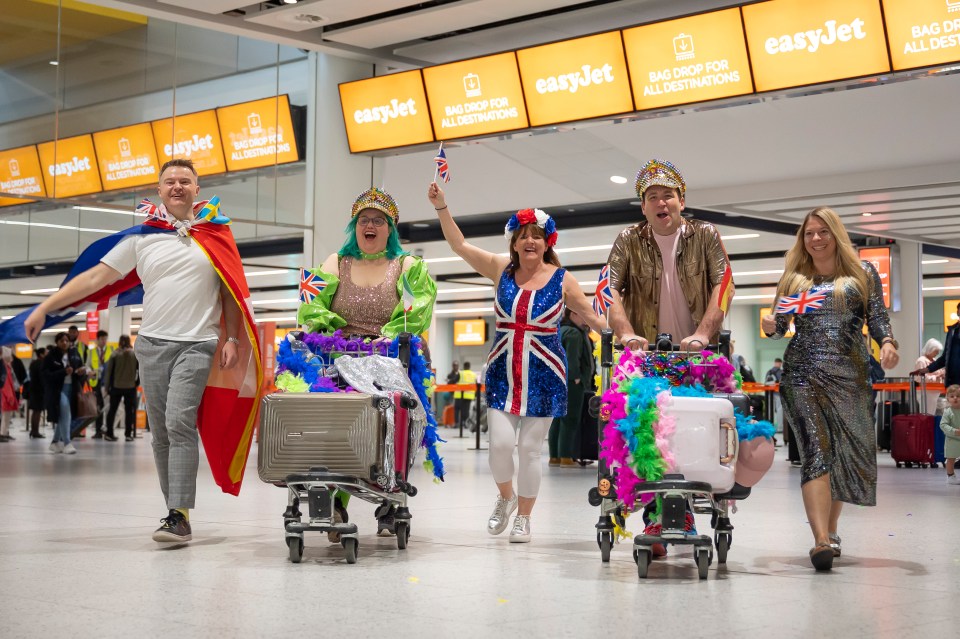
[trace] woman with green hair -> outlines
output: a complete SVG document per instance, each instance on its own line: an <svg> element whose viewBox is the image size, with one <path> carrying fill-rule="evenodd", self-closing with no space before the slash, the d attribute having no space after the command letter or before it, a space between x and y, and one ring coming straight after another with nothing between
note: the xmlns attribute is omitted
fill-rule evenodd
<svg viewBox="0 0 960 639"><path fill-rule="evenodd" d="M345 230L346 238L340 250L328 256L319 268L309 270L324 283L316 286L317 295L299 307L297 323L309 332L330 334L338 330L346 337L364 337L376 339L392 339L402 332L421 334L429 328L436 296L436 287L422 258L411 255L402 249L396 227L399 217L399 210L393 198L381 189L372 188L359 195L352 207L351 220ZM335 521L348 522L346 507L348 494L337 493ZM378 532L393 533L393 512L379 517ZM411 307L405 310L404 287L413 298ZM330 542L339 543L339 532L329 532Z"/></svg>

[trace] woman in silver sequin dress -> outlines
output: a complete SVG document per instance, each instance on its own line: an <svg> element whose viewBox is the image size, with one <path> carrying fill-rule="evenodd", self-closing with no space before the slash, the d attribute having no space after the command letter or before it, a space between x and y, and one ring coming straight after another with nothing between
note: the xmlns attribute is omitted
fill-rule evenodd
<svg viewBox="0 0 960 639"><path fill-rule="evenodd" d="M796 243L787 253L785 270L777 288L777 298L806 291L826 294L822 307L794 316L796 334L786 349L780 390L783 403L799 446L802 465L802 497L816 545L810 551L811 562L817 570L830 570L834 557L841 555L838 522L844 502L866 506L876 505L876 446L868 371L869 352L861 330L866 322L871 337L881 344L881 363L887 370L898 363L897 347L883 301L881 282L873 264L861 262L837 214L829 208L818 208L807 215L798 232ZM781 338L788 328L791 315L765 315L761 327L770 337Z"/></svg>

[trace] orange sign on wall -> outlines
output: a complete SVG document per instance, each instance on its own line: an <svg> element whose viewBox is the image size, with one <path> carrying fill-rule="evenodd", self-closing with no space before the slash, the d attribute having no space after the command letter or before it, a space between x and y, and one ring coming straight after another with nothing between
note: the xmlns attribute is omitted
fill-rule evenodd
<svg viewBox="0 0 960 639"><path fill-rule="evenodd" d="M793 317L791 317L788 329L784 336L788 338L794 336L796 331ZM762 319L773 312L772 307L761 307L759 313L759 317L762 323ZM767 339L768 337L764 331L763 332L762 324L760 324L759 334L761 338Z"/></svg>
<svg viewBox="0 0 960 639"><path fill-rule="evenodd" d="M288 95L282 95L275 98L268 98L216 109L224 148L227 167L230 171L243 170L299 161L294 135Z"/></svg>
<svg viewBox="0 0 960 639"><path fill-rule="evenodd" d="M752 93L753 89L750 68L739 9L734 8L623 30L623 38L630 70L636 109L641 110L716 99Z"/></svg>
<svg viewBox="0 0 960 639"><path fill-rule="evenodd" d="M459 346L483 345L486 341L486 324L484 320L480 319L473 319L471 320L454 320L454 345Z"/></svg>
<svg viewBox="0 0 960 639"><path fill-rule="evenodd" d="M741 7L755 84L758 91L767 91L889 72L890 67L879 0L771 0Z"/></svg>
<svg viewBox="0 0 960 639"><path fill-rule="evenodd" d="M612 32L520 50L516 53L530 122L532 126L587 119L632 111L633 107L620 32Z"/></svg>
<svg viewBox="0 0 960 639"><path fill-rule="evenodd" d="M430 142L434 140L423 82L420 70L415 70L340 84L339 89L343 114L350 150L354 153Z"/></svg>
<svg viewBox="0 0 960 639"><path fill-rule="evenodd" d="M104 190L112 190L158 183L159 168L151 125L144 123L94 133L93 137Z"/></svg>
<svg viewBox="0 0 960 639"><path fill-rule="evenodd" d="M49 197L64 198L95 193L102 190L92 136L88 134L38 144L37 147L47 193Z"/></svg>
<svg viewBox="0 0 960 639"><path fill-rule="evenodd" d="M0 192L14 194L41 197L46 197L42 172L36 147L32 145L24 147L0 151ZM0 197L0 206L28 203L34 200Z"/></svg>
<svg viewBox="0 0 960 639"><path fill-rule="evenodd" d="M515 53L509 52L422 69L436 139L445 140L503 132L527 127L528 123Z"/></svg>
<svg viewBox="0 0 960 639"><path fill-rule="evenodd" d="M878 272L881 282L885 307L890 309L891 303L891 251L889 247L873 247L869 248L860 248L858 252L860 259L871 263Z"/></svg>
<svg viewBox="0 0 960 639"><path fill-rule="evenodd" d="M946 333L950 326L960 321L960 317L958 317L958 305L960 305L960 299L948 299L943 301L944 332Z"/></svg>
<svg viewBox="0 0 960 639"><path fill-rule="evenodd" d="M901 70L960 61L960 0L883 0L883 6L890 52L894 70Z"/></svg>
<svg viewBox="0 0 960 639"><path fill-rule="evenodd" d="M160 165L174 158L186 158L192 160L199 176L225 173L226 168L216 113L213 109L155 121L151 123L158 161Z"/></svg>

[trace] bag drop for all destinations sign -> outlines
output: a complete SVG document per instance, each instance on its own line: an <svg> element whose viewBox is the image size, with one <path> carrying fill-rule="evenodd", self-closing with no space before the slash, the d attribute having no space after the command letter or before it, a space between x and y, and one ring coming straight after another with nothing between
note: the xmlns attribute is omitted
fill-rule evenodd
<svg viewBox="0 0 960 639"><path fill-rule="evenodd" d="M228 170L235 171L270 166L299 160L293 129L288 96L282 95L225 107L217 108L216 112L225 149L225 157Z"/></svg>
<svg viewBox="0 0 960 639"><path fill-rule="evenodd" d="M42 171L36 147L31 145L29 146L0 151L0 192L25 196L46 197ZM35 200L0 197L0 206L6 206L30 202Z"/></svg>
<svg viewBox="0 0 960 639"><path fill-rule="evenodd" d="M445 140L498 133L526 128L528 123L515 52L509 52L422 69L435 136L439 140Z"/></svg>
<svg viewBox="0 0 960 639"><path fill-rule="evenodd" d="M423 82L420 70L413 70L352 82L339 84L339 90L346 131L350 150L354 153L426 143L434 140Z"/></svg>
<svg viewBox="0 0 960 639"><path fill-rule="evenodd" d="M530 125L537 126L606 116L633 111L633 106L620 32L612 32L525 49L516 51Z"/></svg>
<svg viewBox="0 0 960 639"><path fill-rule="evenodd" d="M739 8L724 10L641 26L623 31L623 39L630 71L635 104L638 111L749 94L753 92L753 86Z"/></svg>
<svg viewBox="0 0 960 639"><path fill-rule="evenodd" d="M894 70L902 70L950 63L960 61L960 0L883 0L884 14L891 57Z"/></svg>
<svg viewBox="0 0 960 639"><path fill-rule="evenodd" d="M151 126L145 123L93 133L94 144L97 154L103 189L107 191L111 190L157 184L159 176L159 168Z"/></svg>

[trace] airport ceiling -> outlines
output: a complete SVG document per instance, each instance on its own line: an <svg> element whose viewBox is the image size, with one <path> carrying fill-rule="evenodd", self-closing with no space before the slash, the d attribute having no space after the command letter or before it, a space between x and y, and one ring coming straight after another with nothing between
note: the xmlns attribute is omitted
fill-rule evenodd
<svg viewBox="0 0 960 639"><path fill-rule="evenodd" d="M671 159L683 170L688 183L687 206L718 224L734 264L739 303L767 304L783 264L782 254L793 242L790 232L815 205L833 205L859 240L876 237L924 242L924 295L960 294L960 135L955 124L960 82L956 69L944 68L750 97L447 144L453 179L446 188L451 205L466 221L478 246L504 251L501 226L508 211L533 205L554 214L561 228L561 247L580 249L560 255L582 283L592 282L617 232L641 214L632 191L632 175L650 156ZM378 74L477 56L741 3L712 0L598 0L583 2L556 0L439 0L420 2L397 0L304 0L290 6L279 1L254 4L236 0L93 0L98 6L372 62ZM436 236L424 198L425 179L435 148L407 149L382 160L383 186L401 202L410 248L432 260L453 255ZM263 257L254 250L246 260L250 272L288 269L250 280L259 309L281 317L293 315L298 255L288 250L286 257ZM431 270L440 279L441 309L489 307L490 291L457 260L431 261ZM0 279L0 315L40 298L16 294L18 290L54 287L63 275ZM612 183L611 176L628 177L627 184Z"/></svg>

